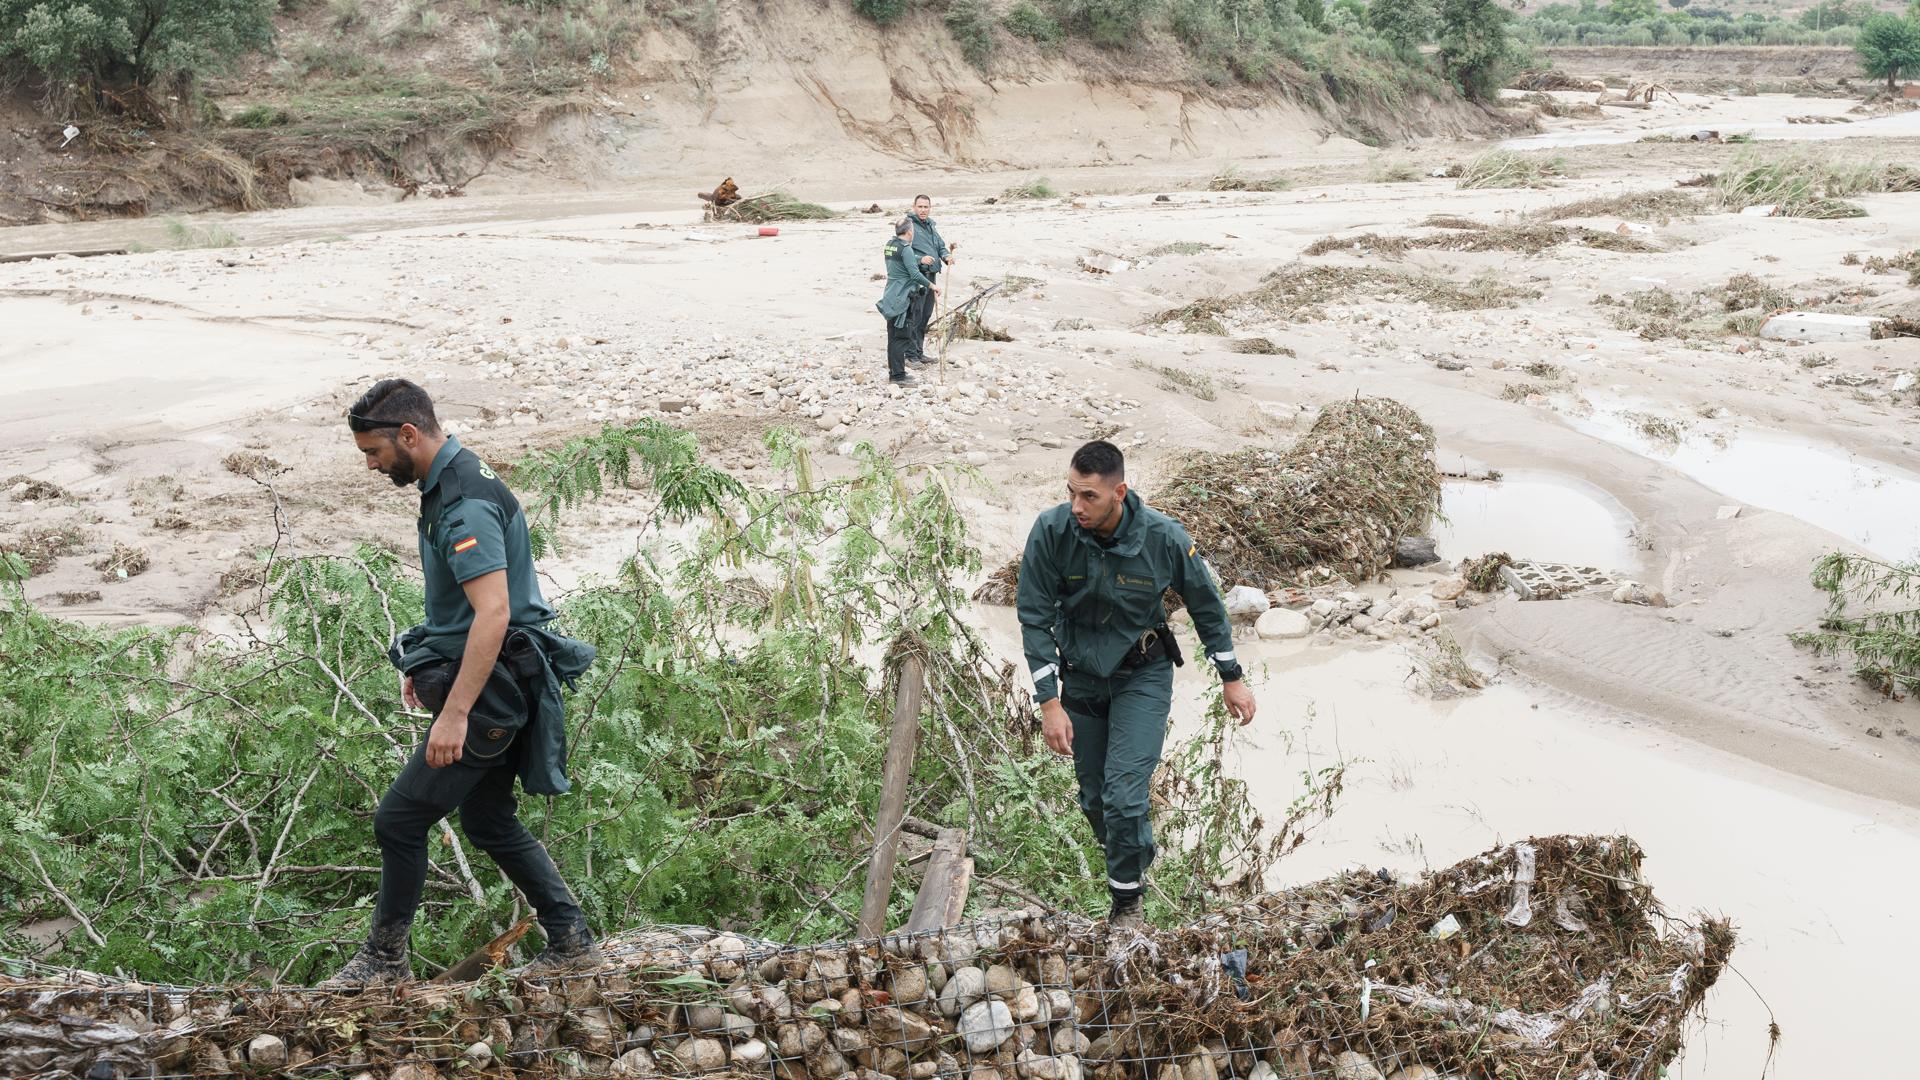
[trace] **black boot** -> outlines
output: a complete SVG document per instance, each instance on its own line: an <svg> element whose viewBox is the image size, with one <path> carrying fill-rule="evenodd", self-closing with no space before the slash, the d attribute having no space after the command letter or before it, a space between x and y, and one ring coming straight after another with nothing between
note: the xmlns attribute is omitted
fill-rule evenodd
<svg viewBox="0 0 1920 1080"><path fill-rule="evenodd" d="M1142 890L1137 888L1124 890L1110 888L1111 905L1108 922L1111 929L1127 929L1138 932L1144 928Z"/></svg>
<svg viewBox="0 0 1920 1080"><path fill-rule="evenodd" d="M582 921L566 931L549 933L546 947L518 972L535 975L597 967L607 962L588 926Z"/></svg>
<svg viewBox="0 0 1920 1080"><path fill-rule="evenodd" d="M319 988L336 989L394 984L411 980L413 976L407 952L407 926L395 928L375 929L347 963L332 977L319 984Z"/></svg>

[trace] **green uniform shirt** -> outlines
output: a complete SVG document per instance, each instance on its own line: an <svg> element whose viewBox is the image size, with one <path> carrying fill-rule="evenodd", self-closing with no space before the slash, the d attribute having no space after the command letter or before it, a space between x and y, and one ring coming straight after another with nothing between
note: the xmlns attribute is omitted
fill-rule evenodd
<svg viewBox="0 0 1920 1080"><path fill-rule="evenodd" d="M1146 506L1134 491L1125 497L1122 521L1111 538L1104 539L1079 526L1066 502L1039 515L1030 533L1018 575L1017 609L1025 652L1040 703L1059 697L1059 675L1062 667L1104 678L1111 676L1142 634L1167 620L1161 595L1170 587L1184 599L1210 659L1224 671L1236 666L1231 627L1218 585L1188 532L1171 518Z"/></svg>
<svg viewBox="0 0 1920 1080"><path fill-rule="evenodd" d="M420 485L422 493L418 529L419 551L425 579L425 620L421 627L429 640L458 639L462 644L474 620L474 612L461 584L500 569L506 570L511 626L540 626L550 621L555 614L542 598L534 571L526 518L515 496L486 464L449 434Z"/></svg>
<svg viewBox="0 0 1920 1080"><path fill-rule="evenodd" d="M915 214L913 220L915 233L912 247L915 265L919 266L919 257L930 256L935 260L931 264L920 268L930 279L936 277L944 267L949 254L949 248L931 219L923 221Z"/></svg>
<svg viewBox="0 0 1920 1080"><path fill-rule="evenodd" d="M896 236L889 241L883 250L883 257L887 278L884 294L875 307L891 322L899 326L911 307L911 298L918 288L931 286L931 281L920 270L912 250Z"/></svg>

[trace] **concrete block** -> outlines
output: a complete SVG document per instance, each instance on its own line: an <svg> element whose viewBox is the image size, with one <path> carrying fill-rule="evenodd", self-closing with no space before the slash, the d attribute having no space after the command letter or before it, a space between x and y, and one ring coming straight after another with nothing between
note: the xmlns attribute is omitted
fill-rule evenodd
<svg viewBox="0 0 1920 1080"><path fill-rule="evenodd" d="M1521 562L1502 567L1500 573L1502 581L1516 592L1522 600L1550 600L1602 589L1612 589L1615 583L1611 575L1597 568L1553 563Z"/></svg>
<svg viewBox="0 0 1920 1080"><path fill-rule="evenodd" d="M1875 320L1866 316L1804 312L1791 312L1773 316L1761 328L1761 338L1775 340L1797 340L1817 343L1871 340Z"/></svg>

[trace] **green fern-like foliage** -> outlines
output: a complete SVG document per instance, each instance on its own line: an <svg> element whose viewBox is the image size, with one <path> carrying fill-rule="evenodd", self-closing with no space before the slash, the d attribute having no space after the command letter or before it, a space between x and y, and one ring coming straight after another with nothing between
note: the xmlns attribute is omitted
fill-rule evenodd
<svg viewBox="0 0 1920 1080"><path fill-rule="evenodd" d="M1794 634L1794 640L1823 656L1846 655L1854 659L1856 674L1889 696L1920 692L1920 607L1912 606L1920 596L1920 564L1887 561L1837 551L1818 560L1812 574L1812 583L1829 597L1828 609L1817 630Z"/></svg>
<svg viewBox="0 0 1920 1080"><path fill-rule="evenodd" d="M567 511L596 500L638 507L645 520L634 557L614 576L561 597L559 630L595 644L600 656L569 701L571 795L522 806L599 928L659 922L719 925L795 941L847 935L859 903L893 692L888 656L907 649L924 658L928 680L910 813L969 830L981 877L1012 883L1054 904L1089 909L1105 902L1098 853L1076 809L1071 765L1041 747L1021 676L994 656L965 621L961 583L980 569L958 498L969 473L901 466L862 446L848 475L820 476L802 439L777 430L764 443L783 481L754 489L702 461L693 435L652 421L607 429L521 461L510 473L548 552L564 530ZM370 545L345 554L272 558L250 633L223 639L183 630L98 630L56 620L27 604L18 584L0 584L0 836L0 952L186 984L247 978L300 984L327 975L364 932L378 873L370 814L424 726L401 707L386 644L422 614L421 581L398 555ZM1256 882L1268 853L1240 790L1221 780L1222 723L1170 758L1169 849L1156 912L1215 901L1226 877ZM413 933L416 971L453 962L512 921L519 900L495 868L451 827L434 838L424 907ZM50 949L26 939L27 926L72 919ZM897 924L911 906L909 875L892 900Z"/></svg>

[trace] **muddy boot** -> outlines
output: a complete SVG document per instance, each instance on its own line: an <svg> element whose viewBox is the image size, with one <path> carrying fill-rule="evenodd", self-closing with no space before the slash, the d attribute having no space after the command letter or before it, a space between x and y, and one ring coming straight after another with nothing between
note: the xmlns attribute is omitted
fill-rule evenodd
<svg viewBox="0 0 1920 1080"><path fill-rule="evenodd" d="M331 978L319 984L319 988L336 989L394 984L411 980L413 976L407 953L407 929L403 927L396 931L374 931L342 969Z"/></svg>
<svg viewBox="0 0 1920 1080"><path fill-rule="evenodd" d="M1138 932L1144 929L1143 908L1143 892L1138 889L1121 890L1117 889L1110 889L1111 905L1108 922L1111 930L1125 929Z"/></svg>
<svg viewBox="0 0 1920 1080"><path fill-rule="evenodd" d="M566 931L549 934L546 947L526 965L516 970L519 974L535 975L603 966L607 961L590 930L584 921Z"/></svg>

